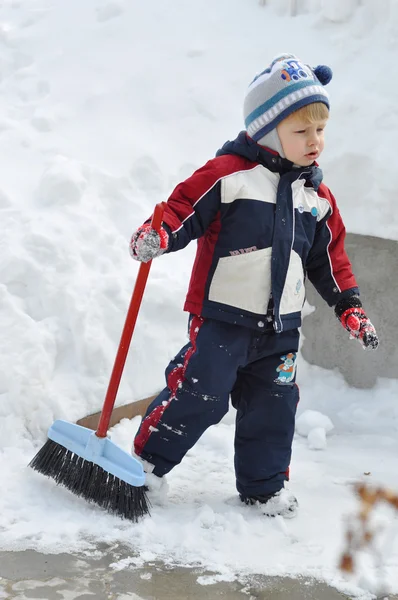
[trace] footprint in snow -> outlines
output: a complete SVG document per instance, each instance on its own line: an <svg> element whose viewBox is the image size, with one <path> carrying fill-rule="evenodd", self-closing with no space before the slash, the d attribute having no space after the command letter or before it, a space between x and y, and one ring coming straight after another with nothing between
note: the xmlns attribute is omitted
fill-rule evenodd
<svg viewBox="0 0 398 600"><path fill-rule="evenodd" d="M15 52L13 55L12 60L12 67L14 71L18 71L22 69L28 68L34 64L34 58L24 53L19 52Z"/></svg>
<svg viewBox="0 0 398 600"><path fill-rule="evenodd" d="M59 159L43 173L36 195L36 200L41 204L47 206L61 204L65 205L79 203L87 186L87 182L80 170L79 166L69 161L65 158L59 157Z"/></svg>
<svg viewBox="0 0 398 600"><path fill-rule="evenodd" d="M51 89L50 86L49 82L45 80L41 80L37 82L36 90L37 88L37 93L40 97L44 97L48 95L49 94Z"/></svg>
<svg viewBox="0 0 398 600"><path fill-rule="evenodd" d="M11 206L11 202L7 195L4 191L0 189L0 209L7 208Z"/></svg>
<svg viewBox="0 0 398 600"><path fill-rule="evenodd" d="M121 15L124 11L123 6L119 3L111 2L97 9L97 21L101 23L108 21Z"/></svg>
<svg viewBox="0 0 398 600"><path fill-rule="evenodd" d="M45 133L52 131L53 127L53 123L52 122L49 118L45 117L35 117L31 119L31 124L33 128L40 132Z"/></svg>
<svg viewBox="0 0 398 600"><path fill-rule="evenodd" d="M203 56L204 52L202 50L198 49L190 49L192 50L188 50L186 54L188 58L198 58L202 56Z"/></svg>
<svg viewBox="0 0 398 600"><path fill-rule="evenodd" d="M144 156L135 161L135 162L130 170L130 175L135 185L142 190L146 192L163 192L165 183L163 175L157 163L149 156Z"/></svg>

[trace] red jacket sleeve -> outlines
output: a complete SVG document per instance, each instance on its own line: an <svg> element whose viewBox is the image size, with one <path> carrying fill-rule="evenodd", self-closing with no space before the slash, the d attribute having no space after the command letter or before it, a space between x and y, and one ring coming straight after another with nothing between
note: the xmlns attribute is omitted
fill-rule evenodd
<svg viewBox="0 0 398 600"><path fill-rule="evenodd" d="M318 223L314 242L307 259L306 268L309 279L320 294L329 305L333 306L343 297L359 293L359 289L348 257L345 248L345 242L346 230L335 199L330 190L323 183L318 190L318 195L326 200L330 207L326 214Z"/></svg>
<svg viewBox="0 0 398 600"><path fill-rule="evenodd" d="M253 162L236 155L224 155L210 160L202 167L193 173L193 175L178 185L171 194L166 204L163 219L164 224L168 227L171 234L168 251L176 251L182 249L192 240L202 237L212 222L216 219L221 207L221 183L223 179L234 172L253 168Z"/></svg>

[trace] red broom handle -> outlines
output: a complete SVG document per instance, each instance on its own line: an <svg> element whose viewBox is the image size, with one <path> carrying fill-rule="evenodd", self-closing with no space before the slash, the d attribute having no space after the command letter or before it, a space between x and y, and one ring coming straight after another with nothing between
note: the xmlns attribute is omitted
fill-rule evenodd
<svg viewBox="0 0 398 600"><path fill-rule="evenodd" d="M152 261L145 263L141 263L127 314L126 319L114 364L96 433L97 437L102 438L106 437L121 378L126 360L130 344L148 277ZM161 225L164 208L164 203L158 203L155 208L151 223L152 228L158 231Z"/></svg>

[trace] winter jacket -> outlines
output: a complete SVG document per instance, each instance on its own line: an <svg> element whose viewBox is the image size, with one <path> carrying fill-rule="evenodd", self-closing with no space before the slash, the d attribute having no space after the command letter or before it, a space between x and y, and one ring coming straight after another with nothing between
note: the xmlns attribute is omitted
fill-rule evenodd
<svg viewBox="0 0 398 600"><path fill-rule="evenodd" d="M256 144L245 132L241 132L235 141L226 143L217 155L185 181L177 186L166 203L163 221L170 234L168 253L183 249L193 238L199 241L184 310L194 314L246 326L263 331L267 322L267 310L273 305L273 325L276 333L301 326L301 312L305 298L304 282L306 275L329 306L333 306L344 296L360 293L344 248L345 229L334 198L329 189L322 183L322 172L317 166L295 167L291 162Z"/></svg>

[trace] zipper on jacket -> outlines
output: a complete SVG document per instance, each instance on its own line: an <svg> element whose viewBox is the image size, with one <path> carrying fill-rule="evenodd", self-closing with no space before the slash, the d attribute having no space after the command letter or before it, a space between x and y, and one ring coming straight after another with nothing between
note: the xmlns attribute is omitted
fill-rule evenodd
<svg viewBox="0 0 398 600"><path fill-rule="evenodd" d="M275 319L273 325L276 333L281 333L283 330L283 324L281 319L279 315L278 317L278 321L276 320ZM278 322L279 320L279 324Z"/></svg>

